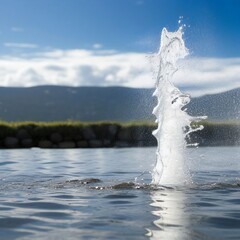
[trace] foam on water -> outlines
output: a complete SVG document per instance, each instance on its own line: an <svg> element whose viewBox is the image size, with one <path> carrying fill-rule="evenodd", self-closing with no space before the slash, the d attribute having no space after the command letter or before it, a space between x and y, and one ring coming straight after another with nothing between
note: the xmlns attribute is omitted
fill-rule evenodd
<svg viewBox="0 0 240 240"><path fill-rule="evenodd" d="M158 127L153 133L156 138L158 143L157 152L157 161L152 173L152 184L171 185L181 185L190 181L190 176L186 162L185 149L187 145L185 138L193 131L201 130L204 127L200 125L194 128L190 123L200 121L206 117L192 117L182 108L190 102L190 96L181 92L171 81L173 76L178 69L177 61L188 55L188 51L183 40L183 27L181 27L175 32L168 32L166 28L162 29L160 49L156 57L158 63L158 67L156 85L156 89L153 96L157 97L158 103L153 112L157 119Z"/></svg>

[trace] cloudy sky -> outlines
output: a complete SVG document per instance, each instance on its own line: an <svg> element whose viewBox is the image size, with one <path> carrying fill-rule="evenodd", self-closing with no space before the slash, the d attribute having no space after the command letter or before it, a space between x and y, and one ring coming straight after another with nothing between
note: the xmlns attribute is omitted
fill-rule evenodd
<svg viewBox="0 0 240 240"><path fill-rule="evenodd" d="M153 87L156 80L152 78L151 63L148 56L158 51L160 34L163 27L171 31L177 31L179 17L183 15L183 21L186 25L184 38L190 54L173 80L179 88L195 96L220 92L235 88L240 87L240 1L234 0L106 0L0 0L0 86L21 86L26 87L40 85L101 86Z"/></svg>

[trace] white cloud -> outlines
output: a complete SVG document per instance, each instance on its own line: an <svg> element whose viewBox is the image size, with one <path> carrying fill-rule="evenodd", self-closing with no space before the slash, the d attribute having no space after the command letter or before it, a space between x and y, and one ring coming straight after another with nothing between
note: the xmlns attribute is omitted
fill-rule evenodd
<svg viewBox="0 0 240 240"><path fill-rule="evenodd" d="M144 53L129 52L123 53L110 50L106 51L100 50L90 50L78 49L66 50L57 49L45 52L36 53L23 57L0 57L0 86L31 86L52 84L53 85L84 86L121 86L143 88L154 87L155 80L152 73L150 61ZM183 69L177 72L174 78L174 82L182 90L189 93L194 96L224 91L235 88L240 87L240 58L195 58L186 60L181 63Z"/></svg>
<svg viewBox="0 0 240 240"><path fill-rule="evenodd" d="M11 30L13 32L23 32L25 30L23 28L17 27L12 27Z"/></svg>
<svg viewBox="0 0 240 240"><path fill-rule="evenodd" d="M137 0L136 3L138 5L143 5L144 3L144 1L142 0Z"/></svg>
<svg viewBox="0 0 240 240"><path fill-rule="evenodd" d="M240 87L240 58L194 58L185 61L183 69L177 73L174 77L174 81L179 87L184 89L188 91L194 95L199 95L216 93L225 91Z"/></svg>
<svg viewBox="0 0 240 240"><path fill-rule="evenodd" d="M31 49L38 48L38 45L30 43L19 43L8 42L4 43L4 46L8 48L29 48Z"/></svg>
<svg viewBox="0 0 240 240"><path fill-rule="evenodd" d="M98 43L94 43L96 44L93 44L93 48L96 49L101 49L103 47L102 44Z"/></svg>

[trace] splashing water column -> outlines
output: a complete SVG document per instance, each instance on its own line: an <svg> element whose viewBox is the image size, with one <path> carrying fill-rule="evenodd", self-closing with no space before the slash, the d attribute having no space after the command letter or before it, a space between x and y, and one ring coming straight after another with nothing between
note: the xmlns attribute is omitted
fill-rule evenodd
<svg viewBox="0 0 240 240"><path fill-rule="evenodd" d="M153 96L157 97L158 103L156 107L154 108L153 113L156 117L156 121L158 124L158 128L153 133L157 140L158 145L156 154L157 156L157 161L152 173L152 184L171 185L181 185L190 181L190 175L186 163L186 158L185 153L186 143L185 138L190 132L202 129L202 125L194 129L190 126L193 121L200 121L205 117L193 117L189 115L183 109L184 106L190 102L190 96L181 92L178 88L174 86L171 80L174 74L178 70L177 61L188 55L188 51L184 43L182 36L183 34L181 26L176 32L168 32L166 28L162 29L160 49L157 55L158 67L156 85L156 89Z"/></svg>

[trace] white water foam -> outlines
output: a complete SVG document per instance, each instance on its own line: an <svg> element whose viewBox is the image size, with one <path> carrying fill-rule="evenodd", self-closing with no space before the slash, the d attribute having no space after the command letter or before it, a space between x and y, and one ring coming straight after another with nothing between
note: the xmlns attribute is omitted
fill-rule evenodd
<svg viewBox="0 0 240 240"><path fill-rule="evenodd" d="M158 103L153 112L157 119L158 127L153 133L156 138L158 143L157 152L157 161L152 173L152 184L171 185L182 185L189 182L191 180L188 168L186 165L186 161L185 148L187 147L186 138L191 132L197 131L203 129L202 124L194 128L191 123L205 119L205 117L192 117L182 108L190 102L190 96L181 92L178 88L174 86L171 80L174 74L178 69L177 61L188 55L188 51L183 40L183 27L181 27L175 32L168 32L166 28L162 29L160 49L156 56L158 63L158 68L156 85L156 89L153 96L157 97Z"/></svg>

